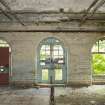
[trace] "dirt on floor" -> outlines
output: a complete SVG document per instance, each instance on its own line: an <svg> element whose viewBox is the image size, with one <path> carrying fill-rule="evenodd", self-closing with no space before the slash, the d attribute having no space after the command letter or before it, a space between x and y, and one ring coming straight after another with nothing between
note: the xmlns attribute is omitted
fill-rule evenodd
<svg viewBox="0 0 105 105"><path fill-rule="evenodd" d="M105 85L93 85L93 86L77 88L65 87L55 87L55 105L105 105ZM0 87L0 105L49 105L50 88L31 88L23 89L8 87Z"/></svg>
<svg viewBox="0 0 105 105"><path fill-rule="evenodd" d="M79 88L66 88L64 92L62 89L62 93L56 96L56 101L57 105L105 105L105 86L103 85L96 85L92 86ZM60 92L60 89L59 90Z"/></svg>

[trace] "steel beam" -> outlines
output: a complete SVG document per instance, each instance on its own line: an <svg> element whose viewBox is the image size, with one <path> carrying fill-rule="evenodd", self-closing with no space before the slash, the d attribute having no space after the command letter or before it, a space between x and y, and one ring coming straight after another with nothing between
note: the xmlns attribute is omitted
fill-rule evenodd
<svg viewBox="0 0 105 105"><path fill-rule="evenodd" d="M80 25L82 25L85 21L87 19L89 11L93 8L91 7L94 7L96 5L99 0L94 0L92 3L87 9L81 20Z"/></svg>
<svg viewBox="0 0 105 105"><path fill-rule="evenodd" d="M100 0L102 1L97 4L99 5L95 5L97 6L92 10L92 14L94 14L97 10L98 9L104 4L105 4L105 0Z"/></svg>
<svg viewBox="0 0 105 105"><path fill-rule="evenodd" d="M25 25L18 17L14 12L13 13L10 7L9 7L7 3L3 0L0 0L0 2L10 13L21 25Z"/></svg>
<svg viewBox="0 0 105 105"><path fill-rule="evenodd" d="M10 20L14 20L7 14L9 13L5 12L0 6L0 11Z"/></svg>
<svg viewBox="0 0 105 105"><path fill-rule="evenodd" d="M90 5L90 7L87 9L87 13L86 14L85 13L82 19L80 24L80 27L89 17L92 17L96 11L105 3L105 0L102 0L97 4L98 1L100 0L96 0L96 1L94 1L94 3ZM93 4L94 4L95 7L93 9L91 12L90 16L88 16L88 12L91 10L92 7L93 7ZM95 4L94 3L95 3ZM96 5L96 6L95 5Z"/></svg>
<svg viewBox="0 0 105 105"><path fill-rule="evenodd" d="M91 9L92 7L96 5L96 3L100 0L94 0L92 3L87 9L84 15L83 16L83 17L87 16L87 14Z"/></svg>

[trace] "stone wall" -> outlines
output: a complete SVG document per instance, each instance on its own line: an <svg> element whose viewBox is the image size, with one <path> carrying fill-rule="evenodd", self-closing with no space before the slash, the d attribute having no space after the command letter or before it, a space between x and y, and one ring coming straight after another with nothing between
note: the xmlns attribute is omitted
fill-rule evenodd
<svg viewBox="0 0 105 105"><path fill-rule="evenodd" d="M67 56L68 60L67 69L67 83L70 84L91 84L92 78L91 58L91 49L93 45L97 39L104 36L104 33L100 33L90 32L89 33L83 32L1 32L0 34L0 38L6 40L10 45L12 49L11 56L12 61L11 66L12 69L11 69L10 82L13 83L22 83L22 84L26 83L33 84L31 83L36 83L36 79L35 77L38 70L37 67L37 58L38 54L37 49L40 42L41 41L45 38L49 37L53 37L58 38L63 44L64 42L64 46L67 50Z"/></svg>

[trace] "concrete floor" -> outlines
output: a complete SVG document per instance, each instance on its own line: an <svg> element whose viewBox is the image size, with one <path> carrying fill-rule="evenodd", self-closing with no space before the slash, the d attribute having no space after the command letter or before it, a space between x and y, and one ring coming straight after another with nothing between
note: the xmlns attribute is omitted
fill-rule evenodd
<svg viewBox="0 0 105 105"><path fill-rule="evenodd" d="M64 88L66 87L56 87L55 90L55 95L56 105L105 105L105 85L94 85L92 86L80 88L76 88L76 89L68 87ZM24 89L20 89L8 87L0 87L0 105L49 105L49 99L50 89L48 88L40 88L38 89L34 88Z"/></svg>

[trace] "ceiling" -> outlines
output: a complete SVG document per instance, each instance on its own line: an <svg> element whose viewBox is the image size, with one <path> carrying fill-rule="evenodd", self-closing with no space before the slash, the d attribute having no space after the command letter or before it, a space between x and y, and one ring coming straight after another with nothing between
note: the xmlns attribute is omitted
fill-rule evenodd
<svg viewBox="0 0 105 105"><path fill-rule="evenodd" d="M64 14L63 13L61 17L61 12L78 13L83 13L81 14L83 15L79 14L80 16L78 20L80 21L80 24L84 24L87 19L91 19L91 17L95 17L93 15L96 13L103 13L104 15L104 16L98 14L98 18L96 15L95 18L95 19L102 20L102 18L105 22L105 4L105 0L0 0L0 23L5 22L13 22L15 21L23 25L24 25L24 22L31 22L48 21L46 22L51 21L51 22L56 21L58 22L60 19L60 22L63 18L63 21L71 21L71 17L76 20L75 17L77 17L77 15L73 17L71 16L67 16ZM59 17L58 14L54 15L56 14L51 15L51 14L37 14L37 12L46 12L50 11L49 13L52 11L56 11L59 12Z"/></svg>
<svg viewBox="0 0 105 105"><path fill-rule="evenodd" d="M92 3L94 0L2 0L6 2L11 9L11 10L15 11L20 10L28 11L26 10L39 11L53 10L55 11L60 10L58 9L62 8L66 11L79 12L80 12L87 9ZM99 8L98 8L96 12L105 12L105 6L104 4ZM5 9L3 5L0 4L0 8L1 6L4 10ZM97 3L101 1L105 1L103 0L98 0L98 1Z"/></svg>

